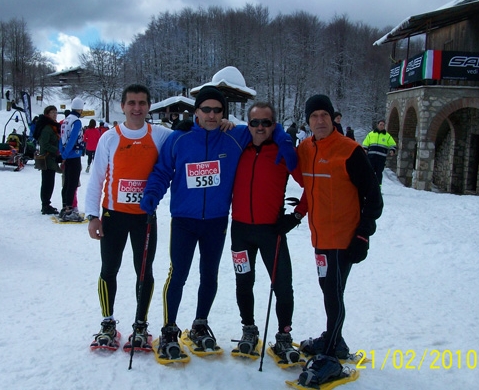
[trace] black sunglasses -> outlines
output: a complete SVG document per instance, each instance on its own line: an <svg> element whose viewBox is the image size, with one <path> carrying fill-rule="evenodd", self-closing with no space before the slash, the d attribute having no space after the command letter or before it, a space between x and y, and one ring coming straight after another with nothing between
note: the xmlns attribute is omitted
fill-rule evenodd
<svg viewBox="0 0 479 390"><path fill-rule="evenodd" d="M206 107L199 107L199 108L202 112L207 114L211 112L212 111L216 114L223 112L223 108L221 107L217 107L211 108L213 107L204 106Z"/></svg>
<svg viewBox="0 0 479 390"><path fill-rule="evenodd" d="M261 124L264 127L268 127L272 126L273 122L271 120L267 119L252 119L249 123L250 126L253 127L257 127Z"/></svg>

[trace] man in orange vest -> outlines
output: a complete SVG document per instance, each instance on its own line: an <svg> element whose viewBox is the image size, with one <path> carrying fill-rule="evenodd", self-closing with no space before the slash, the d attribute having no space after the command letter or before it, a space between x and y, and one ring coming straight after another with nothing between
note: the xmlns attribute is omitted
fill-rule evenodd
<svg viewBox="0 0 479 390"><path fill-rule="evenodd" d="M363 149L359 144L335 130L333 119L334 110L329 98L324 95L315 95L307 100L305 110L306 120L314 134L302 142L298 147L299 166L303 175L304 189L307 199L312 244L315 249L315 258L319 282L324 295L324 304L327 317L326 331L319 337L303 341L300 348L309 355L315 355L313 362L299 377L300 385L316 387L326 382L341 378L342 366L337 358L349 358L349 350L342 336L342 329L345 316L345 307L343 297L347 279L353 263L358 263L366 258L369 247L369 237L374 234L376 227L375 221L382 213L383 203L379 185L373 170Z"/></svg>

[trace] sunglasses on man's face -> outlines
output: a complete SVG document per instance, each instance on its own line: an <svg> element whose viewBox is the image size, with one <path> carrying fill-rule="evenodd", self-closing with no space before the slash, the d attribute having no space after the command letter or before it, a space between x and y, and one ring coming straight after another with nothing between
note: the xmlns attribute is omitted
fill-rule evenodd
<svg viewBox="0 0 479 390"><path fill-rule="evenodd" d="M203 107L199 107L199 108L202 112L207 114L211 112L212 111L216 114L223 112L223 108L221 107L210 107L207 106Z"/></svg>
<svg viewBox="0 0 479 390"><path fill-rule="evenodd" d="M264 127L269 127L273 125L273 123L271 120L267 119L252 119L249 123L250 126L253 127L257 127L260 125L262 125Z"/></svg>

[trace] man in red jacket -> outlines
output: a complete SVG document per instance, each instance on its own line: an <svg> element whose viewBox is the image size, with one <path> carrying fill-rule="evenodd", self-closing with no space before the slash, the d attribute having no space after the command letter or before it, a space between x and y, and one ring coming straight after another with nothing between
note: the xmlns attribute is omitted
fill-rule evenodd
<svg viewBox="0 0 479 390"><path fill-rule="evenodd" d="M276 124L276 113L271 104L257 102L248 110L249 130L252 136L252 141L242 153L236 173L233 190L231 235L233 260L236 276L236 295L243 326L243 335L238 344L238 351L247 354L255 354L259 332L254 320L254 301L253 288L255 277L256 255L259 250L271 279L276 261L277 265L274 278L273 289L276 296L276 313L278 320L278 332L273 350L285 363L298 362L300 353L292 346L291 328L293 309L293 294L291 261L286 238L286 233L299 224L307 209L307 205L301 202L293 213L284 216L284 200L286 184L290 173L283 159L278 165L275 162L279 147L272 141L272 134ZM297 182L302 183L301 172L297 169L291 173Z"/></svg>

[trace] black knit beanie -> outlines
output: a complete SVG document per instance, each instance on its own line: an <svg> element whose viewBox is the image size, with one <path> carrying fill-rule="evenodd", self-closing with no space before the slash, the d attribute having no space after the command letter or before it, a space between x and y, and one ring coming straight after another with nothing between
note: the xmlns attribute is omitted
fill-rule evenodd
<svg viewBox="0 0 479 390"><path fill-rule="evenodd" d="M324 110L328 112L332 120L334 119L334 110L331 102L329 98L325 95L318 95L311 96L306 102L305 107L306 121L309 126L309 118L312 112L319 110Z"/></svg>
<svg viewBox="0 0 479 390"><path fill-rule="evenodd" d="M212 86L206 86L202 88L201 88L199 92L196 97L195 104L195 109L198 109L202 102L209 99L213 99L219 101L223 107L223 111L225 111L226 105L226 101L224 96L221 91L217 88Z"/></svg>

